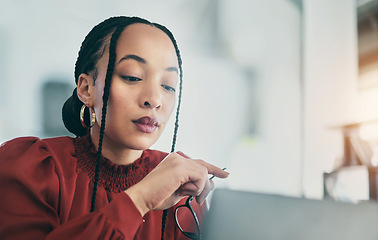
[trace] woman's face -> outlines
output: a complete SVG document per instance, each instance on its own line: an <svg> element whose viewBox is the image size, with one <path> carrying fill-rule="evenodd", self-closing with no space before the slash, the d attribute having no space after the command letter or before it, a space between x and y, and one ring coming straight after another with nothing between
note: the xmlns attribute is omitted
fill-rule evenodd
<svg viewBox="0 0 378 240"><path fill-rule="evenodd" d="M168 36L158 28L144 24L132 24L126 28L120 36L117 43L115 65L109 96L104 137L104 144L113 148L125 148L137 150L148 149L161 135L174 108L176 96L175 92L178 80L178 64L176 52L172 42ZM91 133L99 134L101 121L101 114L103 103L102 99L108 60L108 49L97 63L98 76L93 87L93 105L96 115L96 122Z"/></svg>

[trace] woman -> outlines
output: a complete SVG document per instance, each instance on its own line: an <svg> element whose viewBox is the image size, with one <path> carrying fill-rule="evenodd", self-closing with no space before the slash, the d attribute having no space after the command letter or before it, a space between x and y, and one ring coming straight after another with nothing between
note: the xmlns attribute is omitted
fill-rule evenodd
<svg viewBox="0 0 378 240"><path fill-rule="evenodd" d="M190 159L182 153L174 153L178 123L178 116L181 99L182 80L181 57L173 35L163 26L135 17L115 17L106 20L93 28L82 43L75 67L75 79L77 88L63 106L63 118L66 128L79 137L61 137L49 139L40 139L32 137L17 138L6 143L0 148L0 188L4 196L0 201L0 239L187 239L178 229L175 221L174 210L176 206L186 201L185 196L195 196L196 200L192 202L193 209L201 220L206 209L203 203L213 184L208 178L208 173L224 179L229 174L204 161ZM159 138L174 108L176 97L176 88L178 88L178 106L171 154L150 150L150 146ZM181 225L187 229L196 228L190 222L193 215L178 215Z"/></svg>

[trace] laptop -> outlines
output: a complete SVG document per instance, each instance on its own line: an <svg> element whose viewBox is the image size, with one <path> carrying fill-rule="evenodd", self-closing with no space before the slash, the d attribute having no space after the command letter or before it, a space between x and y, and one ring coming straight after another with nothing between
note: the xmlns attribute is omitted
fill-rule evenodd
<svg viewBox="0 0 378 240"><path fill-rule="evenodd" d="M224 189L216 189L212 197L209 211L205 219L203 230L203 239L208 240L245 240L249 239L258 240L378 240L378 202L366 202L359 204L354 204L340 203L329 200L314 200L266 194L247 192Z"/></svg>

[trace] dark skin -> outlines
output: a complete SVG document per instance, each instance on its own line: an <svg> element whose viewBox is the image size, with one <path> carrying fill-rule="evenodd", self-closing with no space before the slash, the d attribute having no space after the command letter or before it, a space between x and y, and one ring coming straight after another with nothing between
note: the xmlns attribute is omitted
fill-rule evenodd
<svg viewBox="0 0 378 240"><path fill-rule="evenodd" d="M117 164L130 164L140 157L143 151L149 148L157 141L164 129L166 124L174 109L176 97L175 90L178 80L178 67L177 58L173 44L167 35L159 29L145 24L132 24L126 28L119 38L116 51L117 57L110 91L103 146L103 155ZM151 210L162 210L172 207L185 196L196 196L197 202L202 203L210 191L214 188L214 184L207 175L211 174L220 178L226 178L228 173L213 165L199 159L190 159L179 153L171 153L153 170L141 181L125 191L133 201L142 216ZM97 119L101 119L102 98L108 59L108 51L105 52L96 65L99 74L94 85L94 78L89 74L80 74L77 91L79 99L89 107L96 115L96 121L91 131L92 142L97 147L100 125ZM145 116L152 117L158 122L151 132L143 131L135 124L135 120Z"/></svg>

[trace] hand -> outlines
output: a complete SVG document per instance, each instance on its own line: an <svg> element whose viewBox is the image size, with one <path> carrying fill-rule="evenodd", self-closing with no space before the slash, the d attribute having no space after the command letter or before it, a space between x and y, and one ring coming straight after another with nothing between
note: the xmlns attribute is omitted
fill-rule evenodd
<svg viewBox="0 0 378 240"><path fill-rule="evenodd" d="M181 153L171 153L154 169L141 181L125 191L134 202L141 213L143 215L151 210L163 210L173 206L185 196L196 196L197 202L202 203L214 186L213 182L208 179L208 173L220 178L226 178L228 173L217 167L202 160L197 160L188 158Z"/></svg>

